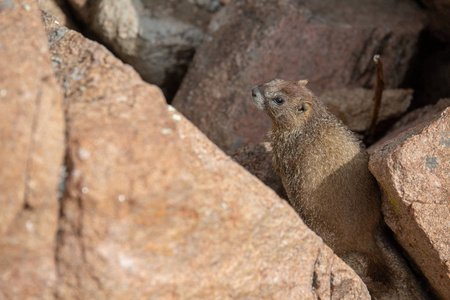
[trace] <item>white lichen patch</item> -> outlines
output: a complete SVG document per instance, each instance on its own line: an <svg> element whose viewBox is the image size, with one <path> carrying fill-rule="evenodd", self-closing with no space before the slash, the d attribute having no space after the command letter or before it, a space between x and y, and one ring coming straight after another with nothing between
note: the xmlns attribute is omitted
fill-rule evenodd
<svg viewBox="0 0 450 300"><path fill-rule="evenodd" d="M25 226L27 230L28 231L30 232L34 230L34 226L33 222L32 222L29 220L27 220L25 224Z"/></svg>
<svg viewBox="0 0 450 300"><path fill-rule="evenodd" d="M126 95L123 95L116 97L116 101L119 102L125 102L129 99L128 98Z"/></svg>
<svg viewBox="0 0 450 300"><path fill-rule="evenodd" d="M221 205L224 210L229 211L229 209L228 205L224 202L222 202Z"/></svg>
<svg viewBox="0 0 450 300"><path fill-rule="evenodd" d="M173 119L177 121L180 121L181 120L181 116L177 114L174 113L172 116Z"/></svg>
<svg viewBox="0 0 450 300"><path fill-rule="evenodd" d="M172 133L174 131L170 128L163 128L161 131L162 134L164 135L168 135Z"/></svg>
<svg viewBox="0 0 450 300"><path fill-rule="evenodd" d="M31 6L29 4L23 3L22 4L23 6L26 11L30 11L31 10Z"/></svg>
<svg viewBox="0 0 450 300"><path fill-rule="evenodd" d="M77 156L82 160L87 160L91 155L90 151L86 149L80 148L77 151Z"/></svg>
<svg viewBox="0 0 450 300"><path fill-rule="evenodd" d="M121 194L118 196L118 201L121 202L127 201L126 200L126 199L125 195Z"/></svg>
<svg viewBox="0 0 450 300"><path fill-rule="evenodd" d="M120 254L119 257L119 263L121 266L122 267L126 269L133 269L134 267L134 263L133 259L126 256L122 254Z"/></svg>

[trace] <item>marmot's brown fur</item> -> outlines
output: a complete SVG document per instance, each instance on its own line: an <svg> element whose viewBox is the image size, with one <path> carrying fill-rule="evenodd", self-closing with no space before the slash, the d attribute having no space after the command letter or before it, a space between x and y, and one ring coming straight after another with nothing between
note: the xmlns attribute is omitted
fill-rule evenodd
<svg viewBox="0 0 450 300"><path fill-rule="evenodd" d="M328 112L324 105L306 86L306 81L292 82L277 79L252 89L253 100L258 108L263 109L272 120L273 127L269 134L273 149L273 163L275 170L281 177L290 202L306 224L316 233L365 280L373 296L381 295L377 298L389 298L396 294L399 298L415 299L414 294L420 294L419 290L409 292L411 280L415 281L402 261L383 236L381 225L381 213L380 192L376 181L368 169L368 155L362 143L335 116ZM381 289L393 289L387 295L373 290L379 289L381 284ZM398 287L405 284L408 280L407 287Z"/></svg>

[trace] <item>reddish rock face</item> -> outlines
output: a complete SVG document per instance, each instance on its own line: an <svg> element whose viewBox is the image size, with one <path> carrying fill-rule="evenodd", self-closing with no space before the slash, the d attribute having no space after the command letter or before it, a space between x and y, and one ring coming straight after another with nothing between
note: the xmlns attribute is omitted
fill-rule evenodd
<svg viewBox="0 0 450 300"><path fill-rule="evenodd" d="M373 102L374 90L358 88L360 89L342 89L325 92L320 98L331 112L342 120L347 127L354 132L365 133L369 128L372 116L374 106ZM413 90L400 89L386 89L383 93L378 120L378 123L396 118L406 112L411 102Z"/></svg>
<svg viewBox="0 0 450 300"><path fill-rule="evenodd" d="M0 299L53 299L56 281L56 272L54 255L58 213L58 203L57 188L64 147L64 128L62 108L62 93L53 75L47 41L42 25L36 1L3 1L0 6L0 189Z"/></svg>
<svg viewBox="0 0 450 300"><path fill-rule="evenodd" d="M348 87L370 87L374 79L373 55L379 53L383 58L387 87L396 87L402 80L414 51L418 35L423 26L423 14L409 1L302 1L286 0L272 1L251 0L230 2L210 23L210 38L199 47L185 79L173 102L174 106L204 132L214 142L228 154L243 145L264 141L266 132L270 127L270 120L255 108L251 100L251 87L269 81L276 77L289 80L309 79L308 87L317 94L333 89Z"/></svg>
<svg viewBox="0 0 450 300"><path fill-rule="evenodd" d="M383 211L386 222L395 233L399 242L410 255L428 279L435 290L443 299L447 299L450 294L450 248L448 242L450 226L450 107L431 120L421 124L403 133L374 149L369 164L370 169L380 184L383 190Z"/></svg>
<svg viewBox="0 0 450 300"><path fill-rule="evenodd" d="M133 70L116 59L101 46L85 39L80 35L57 27L47 19L47 29L59 82L65 87L68 143L66 192L63 198L57 253L59 281L57 296L62 299L126 299L155 298L162 299L293 298L370 299L366 287L353 271L331 252L316 235L306 228L293 210L272 191L230 159L177 112L170 112L159 89L143 83Z"/></svg>
<svg viewBox="0 0 450 300"><path fill-rule="evenodd" d="M411 129L418 125L422 123L428 122L434 117L441 112L446 108L450 106L450 98L448 99L443 99L439 100L436 104L432 105L428 105L414 110L406 114L396 122L392 126L386 134L378 141L368 149L369 154L373 154L379 147L384 145L390 140L395 138L401 133Z"/></svg>

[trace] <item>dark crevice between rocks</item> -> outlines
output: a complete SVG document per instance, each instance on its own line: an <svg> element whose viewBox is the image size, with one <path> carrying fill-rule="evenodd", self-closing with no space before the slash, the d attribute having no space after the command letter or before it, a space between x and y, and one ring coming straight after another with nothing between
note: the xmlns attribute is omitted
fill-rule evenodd
<svg viewBox="0 0 450 300"><path fill-rule="evenodd" d="M406 114L414 110L427 105L436 104L440 99L450 97L450 85L447 84L440 89L436 88L431 91L427 88L426 79L431 76L432 68L429 68L428 62L432 57L437 55L442 58L442 62L450 65L450 45L436 39L428 29L424 29L419 35L417 51L413 58L412 58L405 76L399 86L402 89L412 89L414 92L411 104L407 110L401 115L394 119L382 121L377 124L377 130L375 135L371 141L368 141L366 135L364 139L365 146L368 147L375 143L380 139L384 137L391 127ZM370 86L365 86L365 88L370 88Z"/></svg>
<svg viewBox="0 0 450 300"><path fill-rule="evenodd" d="M330 292L330 299L333 299L333 295L335 288L335 283L334 285L335 280L334 278L334 274L331 268L330 273L330 277L329 282L330 288L329 286ZM334 262L334 258L333 258L331 263L332 265ZM360 276L356 274L356 271L355 274L358 278ZM349 267L350 269L350 266Z"/></svg>
<svg viewBox="0 0 450 300"><path fill-rule="evenodd" d="M450 97L450 90L448 80L441 90L437 88L430 91L427 85L427 78L433 75L432 72L436 72L429 67L430 61L433 62L433 57L437 55L442 56L442 61L436 63L446 63L450 65L450 45L440 41L434 37L428 28L426 28L419 35L417 52L411 61L410 66L406 73L404 80L400 85L400 88L410 88L414 90L413 98L408 112L415 109L431 104L435 104L439 99L443 98Z"/></svg>
<svg viewBox="0 0 450 300"><path fill-rule="evenodd" d="M80 270L87 270L87 274L95 283L100 291L104 290L103 284L99 278L94 275L94 271L90 269L86 253L86 248L83 235L84 213L83 201L82 196L79 192L83 193L83 187L79 182L75 182L71 175L73 170L75 169L72 155L68 146L70 135L69 125L70 121L67 114L67 105L65 111L65 155L63 164L60 170L60 180L58 188L59 213L58 220L58 229L56 234L55 251L56 281L55 299L61 298L58 292L59 280L63 275L60 270L61 260L60 262L59 255L64 244L65 234L72 234L76 236L79 249L80 257L83 266L77 270L73 270L76 282L76 290L81 291L84 289L82 282L87 279L83 277L86 273ZM76 218L68 224L71 228L69 233L65 233L62 227L62 222L70 222L66 219L65 210L65 201L75 201L77 207ZM76 186L77 191L75 195L69 192L67 186Z"/></svg>
<svg viewBox="0 0 450 300"><path fill-rule="evenodd" d="M68 125L69 121L67 115L66 107L64 107L64 123L65 127L64 136L64 158L62 166L60 168L60 174L58 186L58 219L57 230L55 238L55 248L54 255L56 274L56 279L55 290L54 295L56 299L59 299L58 287L61 276L60 267L59 255L61 247L64 243L64 238L62 228L62 219L64 218L63 199L67 198L69 197L69 193L66 187L68 186L69 176L73 169L73 164L70 158L68 148L69 132ZM62 95L64 105L65 100L64 96Z"/></svg>
<svg viewBox="0 0 450 300"><path fill-rule="evenodd" d="M413 0L413 2L415 2L420 8L425 9L426 9L426 7L423 3L422 0Z"/></svg>
<svg viewBox="0 0 450 300"><path fill-rule="evenodd" d="M370 147L370 146L374 144L386 135L390 128L406 114L406 112L394 119L390 119L381 121L376 124L376 129L375 134L371 138L368 133L360 133L364 135L363 136L362 141L366 148L366 149ZM356 133L359 134L359 132Z"/></svg>
<svg viewBox="0 0 450 300"><path fill-rule="evenodd" d="M315 294L317 299L321 299L320 296L319 290L320 286L320 280L318 272L317 273L318 264L320 264L319 260L320 260L321 251L322 251L320 247L319 249L314 262L314 266L313 271L311 284L312 288L312 290Z"/></svg>
<svg viewBox="0 0 450 300"><path fill-rule="evenodd" d="M23 210L32 210L33 208L30 202L29 198L31 193L29 183L30 185L30 175L35 142L35 136L37 128L39 121L39 117L41 106L42 91L38 91L34 104L32 120L30 137L30 141L28 149L26 165L25 173L24 186L24 191Z"/></svg>
<svg viewBox="0 0 450 300"><path fill-rule="evenodd" d="M195 53L195 49L188 49L181 51L177 52L176 59L186 61L186 65L178 65L178 68L171 70L166 70L165 83L160 87L162 90L168 104L171 104L174 97L179 89L183 79L187 73L187 71L192 62Z"/></svg>
<svg viewBox="0 0 450 300"><path fill-rule="evenodd" d="M434 292L428 280L411 257L403 247L399 244L393 231L389 227L388 225L384 224L383 227L383 236L389 241L389 245L393 247L394 249L400 256L404 261L409 269L417 280L427 295L429 299L440 299ZM383 217L383 224L384 222L384 215Z"/></svg>

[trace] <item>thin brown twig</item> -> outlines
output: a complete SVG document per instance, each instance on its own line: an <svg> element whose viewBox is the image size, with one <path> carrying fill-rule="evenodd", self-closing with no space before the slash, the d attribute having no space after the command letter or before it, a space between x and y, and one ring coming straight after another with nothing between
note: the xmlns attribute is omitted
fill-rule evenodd
<svg viewBox="0 0 450 300"><path fill-rule="evenodd" d="M380 55L376 54L378 55L374 55L373 60L375 64L376 73L377 81L376 79L375 91L373 99L374 103L374 107L370 127L369 125L368 138L369 140L373 140L375 133L376 126L380 109L381 99L382 101L382 95L385 83L384 78L382 61Z"/></svg>

